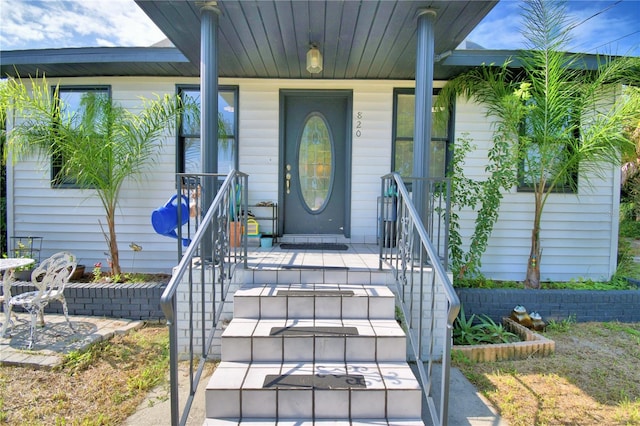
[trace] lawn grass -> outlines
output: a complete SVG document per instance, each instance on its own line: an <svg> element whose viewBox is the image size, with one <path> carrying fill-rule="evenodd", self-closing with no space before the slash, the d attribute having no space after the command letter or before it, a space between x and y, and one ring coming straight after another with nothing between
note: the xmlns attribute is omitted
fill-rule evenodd
<svg viewBox="0 0 640 426"><path fill-rule="evenodd" d="M544 335L556 342L556 353L551 357L489 363L471 363L457 356L453 362L479 390L499 411L501 416L512 426L528 425L640 425L640 323L578 323L567 319L551 323ZM167 386L168 342L166 325L146 327L92 346L90 350L70 354L62 367L50 371L19 367L0 367L0 424L39 425L120 425L133 413L151 389L160 385Z"/></svg>
<svg viewBox="0 0 640 426"><path fill-rule="evenodd" d="M148 325L140 329L93 345L85 351L69 353L62 366L53 370L40 370L24 367L0 366L0 424L21 425L119 425L134 412L150 389L167 382L168 360L168 334L166 325Z"/></svg>
<svg viewBox="0 0 640 426"><path fill-rule="evenodd" d="M640 323L578 323L568 320L551 324L544 336L556 341L556 353L550 357L488 363L474 363L458 358L453 362L495 407L510 426L556 425L640 425Z"/></svg>

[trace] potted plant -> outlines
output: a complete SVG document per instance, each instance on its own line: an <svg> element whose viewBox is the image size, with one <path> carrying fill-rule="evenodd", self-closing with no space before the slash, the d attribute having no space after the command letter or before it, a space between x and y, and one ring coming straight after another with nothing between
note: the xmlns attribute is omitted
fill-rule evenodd
<svg viewBox="0 0 640 426"><path fill-rule="evenodd" d="M263 248L271 248L273 245L273 235L269 234L262 234L260 238L260 246Z"/></svg>
<svg viewBox="0 0 640 426"><path fill-rule="evenodd" d="M43 237L23 236L13 236L11 238L13 247L12 252L13 257L35 259L33 264L16 269L14 277L18 281L30 281L31 277L31 273L36 266L40 263L40 255Z"/></svg>

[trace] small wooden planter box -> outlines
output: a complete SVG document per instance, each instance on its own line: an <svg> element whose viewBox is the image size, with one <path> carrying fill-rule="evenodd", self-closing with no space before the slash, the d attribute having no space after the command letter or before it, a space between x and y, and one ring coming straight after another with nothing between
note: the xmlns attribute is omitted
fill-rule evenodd
<svg viewBox="0 0 640 426"><path fill-rule="evenodd" d="M549 356L555 352L555 342L523 326L508 318L503 318L503 324L507 330L520 336L523 341L510 343L498 344L472 345L454 345L452 351L459 351L472 361L477 362L489 362L507 360L513 360L526 359L533 356L540 357Z"/></svg>

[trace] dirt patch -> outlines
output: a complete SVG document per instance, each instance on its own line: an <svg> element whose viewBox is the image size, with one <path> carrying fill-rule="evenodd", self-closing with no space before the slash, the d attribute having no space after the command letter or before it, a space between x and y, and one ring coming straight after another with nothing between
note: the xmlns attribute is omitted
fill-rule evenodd
<svg viewBox="0 0 640 426"><path fill-rule="evenodd" d="M546 358L531 358L526 360L478 363L457 362L462 371L494 405L511 426L526 425L640 425L640 328L640 324L606 323L575 323L565 330L550 330L544 334L556 343L556 355Z"/></svg>
<svg viewBox="0 0 640 426"><path fill-rule="evenodd" d="M86 352L69 354L63 367L52 370L40 370L24 367L0 366L0 424L31 424L118 425L134 412L149 390L166 381L168 362L168 334L166 326L147 326L147 327L93 346Z"/></svg>

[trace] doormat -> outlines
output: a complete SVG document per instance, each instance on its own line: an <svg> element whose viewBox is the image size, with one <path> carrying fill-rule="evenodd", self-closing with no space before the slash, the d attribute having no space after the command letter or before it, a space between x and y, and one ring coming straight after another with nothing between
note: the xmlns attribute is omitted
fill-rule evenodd
<svg viewBox="0 0 640 426"><path fill-rule="evenodd" d="M289 389L319 389L323 390L336 389L366 389L367 387L364 375L358 374L337 375L305 374L294 374L286 375L266 375L262 388Z"/></svg>
<svg viewBox="0 0 640 426"><path fill-rule="evenodd" d="M328 243L282 243L279 247L283 249L298 250L315 250L338 251L343 251L348 250L348 246L344 244Z"/></svg>
<svg viewBox="0 0 640 426"><path fill-rule="evenodd" d="M344 270L348 271L350 267L342 266L323 266L303 265L281 265L280 267L281 269L300 270L316 270L320 269L325 270Z"/></svg>
<svg viewBox="0 0 640 426"><path fill-rule="evenodd" d="M359 334L357 327L343 327L321 326L290 326L286 327L272 327L269 336L277 336L281 335L288 336L317 336L321 337L336 336L358 336Z"/></svg>

